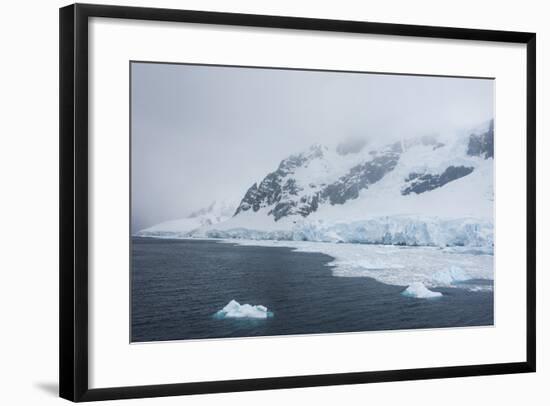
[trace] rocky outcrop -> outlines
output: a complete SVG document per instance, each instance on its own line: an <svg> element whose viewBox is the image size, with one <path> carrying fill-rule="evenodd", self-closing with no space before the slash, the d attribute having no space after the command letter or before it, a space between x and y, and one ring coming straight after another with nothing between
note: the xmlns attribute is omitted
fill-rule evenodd
<svg viewBox="0 0 550 406"><path fill-rule="evenodd" d="M494 157L494 122L495 121L491 120L488 130L479 134L471 134L469 138L467 154L471 156L480 156L486 159Z"/></svg>
<svg viewBox="0 0 550 406"><path fill-rule="evenodd" d="M401 194L406 195L413 193L419 194L430 191L443 186L450 182L468 175L475 169L473 167L457 166L449 166L442 174L427 174L411 173L406 180L407 185L402 189Z"/></svg>

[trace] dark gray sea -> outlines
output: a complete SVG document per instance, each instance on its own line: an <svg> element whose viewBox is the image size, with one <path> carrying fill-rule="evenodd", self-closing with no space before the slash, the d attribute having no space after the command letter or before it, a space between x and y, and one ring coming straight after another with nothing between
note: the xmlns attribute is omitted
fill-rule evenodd
<svg viewBox="0 0 550 406"><path fill-rule="evenodd" d="M370 331L380 330L475 326L493 325L493 291L470 292L466 289L452 288L431 289L443 293L442 297L434 299L418 299L400 295L405 287L387 285L365 277L334 277L329 263L333 258L323 254L294 252L291 248L243 246L207 240L179 240L144 238L132 238L131 301L131 337L133 342L235 337ZM242 304L264 305L274 314L266 319L219 319L213 315L233 299Z"/></svg>

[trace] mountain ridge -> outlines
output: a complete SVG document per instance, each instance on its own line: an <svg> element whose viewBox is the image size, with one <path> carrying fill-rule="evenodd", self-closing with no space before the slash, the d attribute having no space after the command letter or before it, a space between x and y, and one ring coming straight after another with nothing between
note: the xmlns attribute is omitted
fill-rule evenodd
<svg viewBox="0 0 550 406"><path fill-rule="evenodd" d="M305 217L318 209L319 205L324 203L343 204L350 200L358 198L360 193L379 181L388 173L394 170L404 152L418 146L431 147L433 152L446 146L434 136L423 136L389 144L378 150L370 150L364 160L352 166L345 173L329 184L311 182L307 185L299 182L293 176L298 168L307 168L312 161L325 159L329 151L327 147L317 144L311 146L308 150L282 160L277 169L267 175L259 184L255 183L248 189L236 210L235 216L249 210L257 212L264 207L272 207L268 212L277 221L286 216L298 214ZM448 183L470 174L475 170L475 166L450 164L437 174L429 171L410 171L401 190L402 195L424 193L443 186ZM488 159L493 157L493 139L494 127L492 119L486 132L472 133L466 138L467 142L466 156Z"/></svg>
<svg viewBox="0 0 550 406"><path fill-rule="evenodd" d="M492 119L483 127L457 136L447 137L427 136L405 139L380 146L374 146L355 141L349 148L331 148L316 143L301 153L291 155L281 161L276 169L248 188L233 213L217 222L211 221L194 229L160 226L154 228L155 235L202 238L233 238L373 243L378 244L457 246L493 246L493 198L494 123ZM151 235L151 230L146 230L140 235Z"/></svg>

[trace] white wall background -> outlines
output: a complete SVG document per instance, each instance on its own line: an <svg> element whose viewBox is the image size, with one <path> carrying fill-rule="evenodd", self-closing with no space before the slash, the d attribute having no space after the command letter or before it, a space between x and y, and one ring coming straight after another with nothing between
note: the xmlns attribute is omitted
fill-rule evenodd
<svg viewBox="0 0 550 406"><path fill-rule="evenodd" d="M5 405L34 404L62 404L66 401L57 398L58 256L58 8L68 3L56 0L4 1L1 14L0 115L0 271L2 275L0 286L0 403ZM546 345L550 324L547 314L550 304L545 267L548 263L543 228L550 229L550 217L544 215L543 208L550 198L550 184L544 181L550 168L543 160L550 147L545 138L549 122L544 113L549 110L550 83L545 74L549 70L550 38L549 12L544 1L526 0L513 2L464 0L447 2L424 0L389 0L384 2L280 0L276 1L232 0L158 0L113 1L104 0L100 3L226 11L401 23L528 31L537 31L538 196L538 372L533 374L347 386L141 400L131 401L137 405L159 404L218 405L340 404L400 404L446 405L483 404L514 405L518 404L545 405L550 403L550 352Z"/></svg>

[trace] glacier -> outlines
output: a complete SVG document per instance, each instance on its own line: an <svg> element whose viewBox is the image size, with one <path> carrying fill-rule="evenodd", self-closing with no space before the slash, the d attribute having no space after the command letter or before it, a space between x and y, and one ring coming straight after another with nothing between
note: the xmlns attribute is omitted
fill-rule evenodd
<svg viewBox="0 0 550 406"><path fill-rule="evenodd" d="M352 243L388 245L453 247L451 246L482 247L491 251L494 244L493 237L493 221L473 218L445 219L429 217L420 217L394 216L347 222L330 222L321 220L299 219L294 224L287 228L266 230L243 227L231 228L213 228L191 234L189 236L224 239L271 240Z"/></svg>
<svg viewBox="0 0 550 406"><path fill-rule="evenodd" d="M284 159L276 170L266 176L262 182L254 184L246 193L237 209L221 211L213 206L194 216L160 224L138 232L139 236L182 238L205 238L307 241L417 246L480 248L485 251L492 250L494 243L494 221L493 158L472 147L472 139L477 139L477 133L492 135L492 121L473 133L403 140L401 143L360 148L354 153L343 154L326 146L314 145L308 150ZM469 168L463 177L446 179L439 184L429 184L429 189L423 192L407 192L418 178L428 183L441 179L449 168ZM323 192L341 190L342 194L323 198ZM369 172L362 172L368 165ZM488 125L487 134L482 131Z"/></svg>
<svg viewBox="0 0 550 406"><path fill-rule="evenodd" d="M297 251L321 253L334 258L329 264L335 277L369 277L383 283L410 288L408 295L427 296L421 285L427 290L436 287L458 287L475 291L491 290L493 277L494 229L494 165L492 145L493 121L473 130L458 134L444 134L438 137L422 137L385 145L363 145L359 148L345 149L346 153L316 144L308 150L282 160L277 169L249 187L236 210L213 217L208 210L198 216L160 224L141 231L136 235L163 238L182 238L215 239L225 242L247 245L288 247ZM473 280L484 280L484 284L469 283Z"/></svg>
<svg viewBox="0 0 550 406"><path fill-rule="evenodd" d="M295 201L308 203L313 191L334 180L351 166L370 158L364 155L344 159L324 150L322 154L303 156L310 160L290 173L284 172L280 200L253 210L242 210L223 222L198 228L186 236L202 238L230 238L375 244L450 247L479 247L485 250L492 250L494 243L494 220L493 159L467 155L468 138L459 138L453 143L449 142L443 147L419 144L410 146L402 152L396 166L379 180L361 189L357 197L338 204L319 202L317 208L306 215L292 214L276 219L272 213L280 204L292 205ZM445 173L445 168L456 167L475 168L471 173L423 193L403 193L407 178L413 173L432 174ZM289 191L284 188L290 180L297 189Z"/></svg>
<svg viewBox="0 0 550 406"><path fill-rule="evenodd" d="M135 236L142 237L171 238L184 238L190 235L195 230L205 227L211 226L225 221L231 218L235 211L236 203L228 202L213 201L209 206L191 213L187 217L175 220L166 221L141 230L134 234Z"/></svg>
<svg viewBox="0 0 550 406"><path fill-rule="evenodd" d="M224 308L215 313L215 318L223 319L230 318L234 318L241 319L245 318L250 319L266 319L269 317L273 317L273 313L269 311L265 306L260 305L256 305L244 304L242 305L235 300L231 300Z"/></svg>

